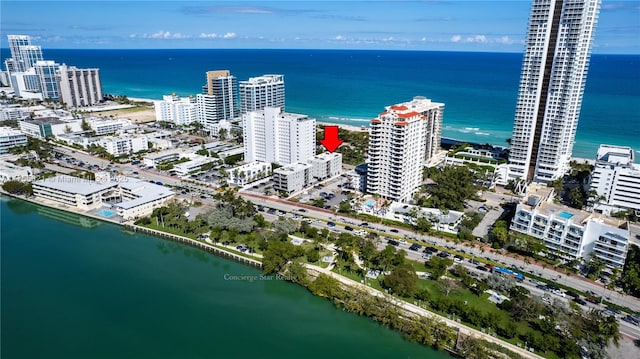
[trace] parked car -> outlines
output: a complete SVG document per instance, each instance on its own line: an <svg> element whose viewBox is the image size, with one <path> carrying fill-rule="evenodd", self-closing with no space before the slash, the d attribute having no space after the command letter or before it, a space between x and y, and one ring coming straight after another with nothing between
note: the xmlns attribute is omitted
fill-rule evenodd
<svg viewBox="0 0 640 359"><path fill-rule="evenodd" d="M399 244L399 242L395 240L390 239L386 242L389 244L394 246L398 246Z"/></svg>

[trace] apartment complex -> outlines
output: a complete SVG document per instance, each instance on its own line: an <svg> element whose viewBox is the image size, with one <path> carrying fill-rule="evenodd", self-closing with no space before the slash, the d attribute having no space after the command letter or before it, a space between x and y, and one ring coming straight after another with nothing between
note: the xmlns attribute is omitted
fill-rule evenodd
<svg viewBox="0 0 640 359"><path fill-rule="evenodd" d="M155 209L163 205L174 196L173 192L166 187L133 178L123 177L118 181L112 180L107 172L97 172L95 181L66 175L61 175L32 182L34 194L38 199L61 204L85 211L89 211L107 207L115 209L117 214L126 220L133 219L148 215Z"/></svg>
<svg viewBox="0 0 640 359"><path fill-rule="evenodd" d="M251 78L245 81L240 81L239 86L241 113L245 113L258 110L262 110L267 107L278 107L285 111L285 98L284 75L276 75L268 74L258 77Z"/></svg>
<svg viewBox="0 0 640 359"><path fill-rule="evenodd" d="M627 223L623 221L616 221L595 215L591 213L559 205L553 203L552 198L553 188L532 185L527 200L517 205L515 216L511 224L511 230L529 235L542 240L548 252L566 260L588 259L594 256L601 259L611 268L623 268L629 244L630 234Z"/></svg>
<svg viewBox="0 0 640 359"><path fill-rule="evenodd" d="M239 112L237 79L231 75L229 70L217 70L206 72L206 83L202 88L202 94L196 95L197 109L197 118L207 130L213 124L223 120L231 120L239 116Z"/></svg>
<svg viewBox="0 0 640 359"><path fill-rule="evenodd" d="M43 97L56 101L60 100L59 99L59 91L57 81L57 73L59 69L60 65L54 61L46 60L48 61L37 61L33 67L34 68L39 80L40 88Z"/></svg>
<svg viewBox="0 0 640 359"><path fill-rule="evenodd" d="M163 96L163 101L154 101L155 112L156 116L156 121L172 123L179 126L187 125L193 122L197 121L197 106L196 99L193 97L181 98L175 94Z"/></svg>
<svg viewBox="0 0 640 359"><path fill-rule="evenodd" d="M419 96L411 101L386 107L384 111L371 121L370 140L368 152L367 187L367 192L374 193L391 200L400 201L409 200L422 182L422 171L425 161L429 160L439 148L442 119L445 104L432 102L427 98Z"/></svg>
<svg viewBox="0 0 640 359"><path fill-rule="evenodd" d="M99 69L95 68L87 69L79 69L74 66L68 66L64 64L58 67L57 82L59 94L59 101L65 104L70 108L75 108L95 105L103 101L103 96L101 82L99 73Z"/></svg>
<svg viewBox="0 0 640 359"><path fill-rule="evenodd" d="M530 181L549 182L562 176L567 170L572 153L586 79L594 31L597 21L601 0L533 0L530 16L524 57L522 67L511 145L509 164L509 178L520 178Z"/></svg>
<svg viewBox="0 0 640 359"><path fill-rule="evenodd" d="M597 193L599 200L594 207L595 210L606 214L623 210L632 209L640 214L640 164L634 163L634 151L631 147L607 145L601 145L598 150L595 165L590 180L589 189L593 190Z"/></svg>
<svg viewBox="0 0 640 359"><path fill-rule="evenodd" d="M27 146L27 136L20 131L13 129L9 127L0 127L0 154L4 154L8 153L10 148L22 146Z"/></svg>
<svg viewBox="0 0 640 359"><path fill-rule="evenodd" d="M315 155L316 137L316 121L305 115L282 112L280 108L267 107L263 110L253 111L242 115L242 120L244 143L244 161L249 162L259 161L268 163L275 162L282 165L300 162L305 162Z"/></svg>
<svg viewBox="0 0 640 359"><path fill-rule="evenodd" d="M325 180L339 175L342 171L342 154L333 152L335 153L323 153L310 158L305 162L301 162L293 163L283 167L278 168L273 171L273 175L274 189L279 192L284 192L290 195L295 192L299 191L312 185L313 183Z"/></svg>
<svg viewBox="0 0 640 359"><path fill-rule="evenodd" d="M32 45L30 36L26 35L8 35L8 41L11 55L11 59L7 59L5 63L8 71L13 72L23 72L32 67L38 61L43 60L43 54L40 46Z"/></svg>

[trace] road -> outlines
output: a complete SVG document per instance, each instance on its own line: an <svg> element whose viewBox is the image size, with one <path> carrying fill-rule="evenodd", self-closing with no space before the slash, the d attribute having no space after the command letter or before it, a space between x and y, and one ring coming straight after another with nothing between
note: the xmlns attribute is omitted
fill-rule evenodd
<svg viewBox="0 0 640 359"><path fill-rule="evenodd" d="M523 258L515 258L503 253L480 247L481 242L473 246L461 244L455 244L452 240L426 235L422 235L400 227L393 227L370 223L366 230L376 232L381 235L407 239L423 243L429 243L441 248L446 248L453 253L458 252L463 252L469 255L490 260L504 265L518 268L524 273L530 273L584 292L592 292L604 297L611 302L631 309L640 313L640 301L636 298L608 290L601 284L575 275L568 276L551 268L547 268L536 263L530 263ZM338 224L338 230L344 230L344 226L359 227L362 221L310 206L286 201L273 197L241 192L242 196L255 204L264 206L285 212L297 214L320 220L313 224L319 228L327 228L326 221L332 221ZM117 169L125 173L138 172L140 178L162 183L169 186L184 186L197 189L210 194L215 192L215 188L203 185L183 184L180 178L166 175L150 170L142 170L132 164L117 164ZM109 166L109 161L78 151L62 147L56 147L57 151L75 158L86 163L97 165L103 168ZM496 206L503 198L513 200L518 198L503 194L487 192L487 206ZM640 338L640 333L637 328L629 324L629 328L624 333L630 332L636 338ZM627 323L621 321L621 328ZM414 258L422 261L422 258Z"/></svg>

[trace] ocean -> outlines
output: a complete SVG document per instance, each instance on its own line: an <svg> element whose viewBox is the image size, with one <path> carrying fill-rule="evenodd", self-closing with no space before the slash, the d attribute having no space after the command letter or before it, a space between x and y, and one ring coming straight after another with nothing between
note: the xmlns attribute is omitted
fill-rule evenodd
<svg viewBox="0 0 640 359"><path fill-rule="evenodd" d="M45 57L80 67L100 67L104 93L161 99L162 95L174 93L183 96L199 93L205 82L205 71L227 69L240 80L271 73L285 75L286 111L310 115L320 121L364 126L388 105L409 100L415 96L423 96L445 104L443 136L474 142L504 145L511 136L522 58L519 53L505 53L345 50L231 50L209 49L147 50L45 50ZM594 54L591 61L574 151L576 157L593 158L600 143L631 146L640 152L640 55L608 55Z"/></svg>
<svg viewBox="0 0 640 359"><path fill-rule="evenodd" d="M281 280L234 281L228 276L260 276L259 270L184 245L145 235L127 232L119 226L1 196L0 201L0 272L1 294L0 355L3 359L22 358L326 358L451 358L448 354L404 340L400 334L363 317L337 309L330 301L313 295L304 288Z"/></svg>

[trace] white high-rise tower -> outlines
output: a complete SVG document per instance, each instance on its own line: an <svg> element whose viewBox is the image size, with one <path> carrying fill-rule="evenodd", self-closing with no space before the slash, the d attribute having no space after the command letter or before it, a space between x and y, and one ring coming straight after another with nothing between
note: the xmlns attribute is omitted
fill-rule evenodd
<svg viewBox="0 0 640 359"><path fill-rule="evenodd" d="M587 73L593 37L601 1L597 0L533 0L530 17L526 45L521 74L509 162L509 178L530 181L549 182L562 176L568 168L573 148Z"/></svg>
<svg viewBox="0 0 640 359"><path fill-rule="evenodd" d="M263 76L251 78L246 81L240 81L239 86L241 109L241 113L246 113L252 111L261 110L267 107L279 107L283 112L285 109L285 98L284 75L263 75Z"/></svg>

